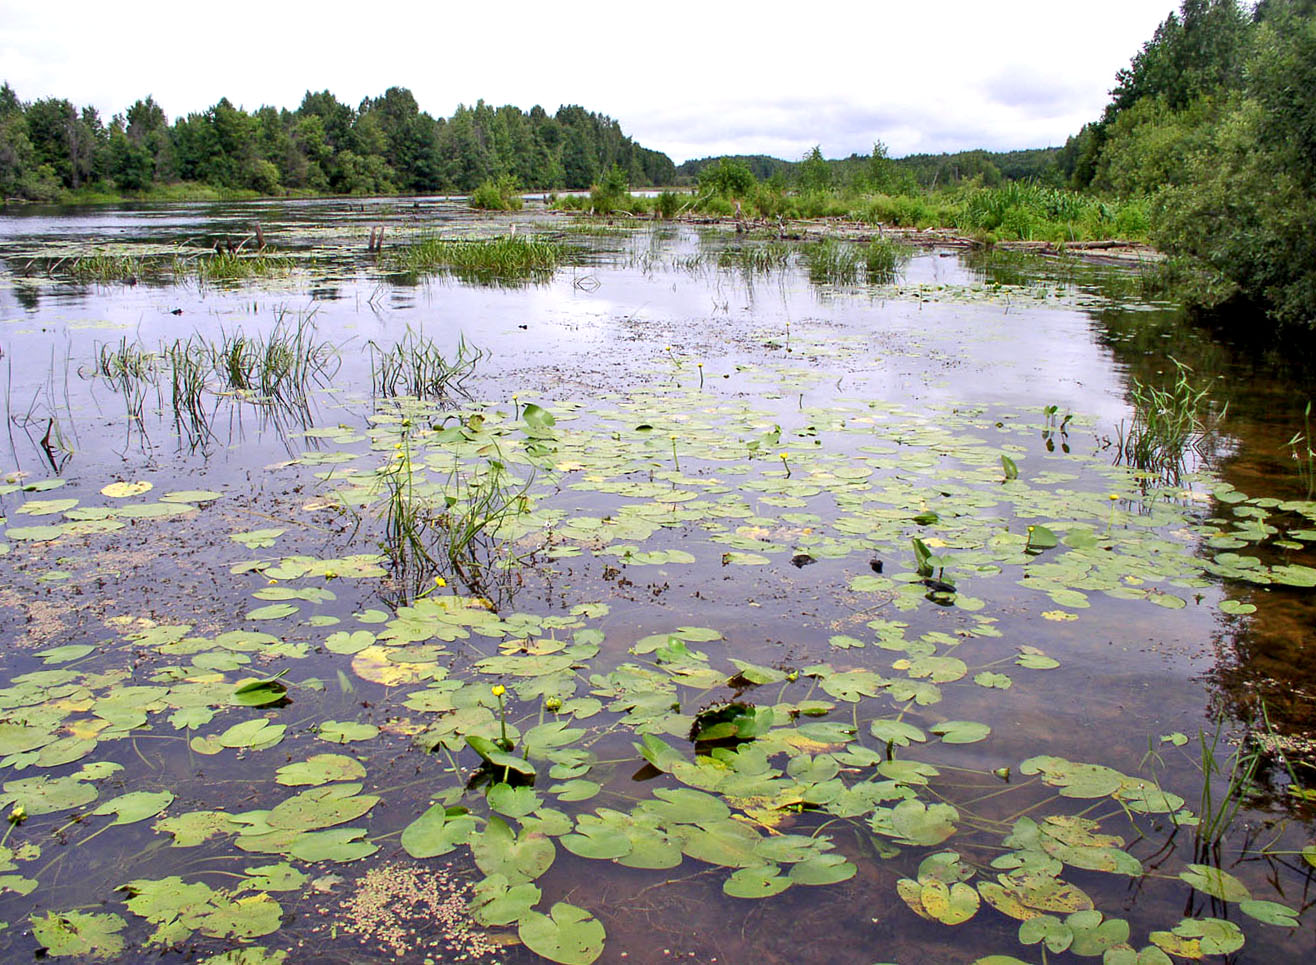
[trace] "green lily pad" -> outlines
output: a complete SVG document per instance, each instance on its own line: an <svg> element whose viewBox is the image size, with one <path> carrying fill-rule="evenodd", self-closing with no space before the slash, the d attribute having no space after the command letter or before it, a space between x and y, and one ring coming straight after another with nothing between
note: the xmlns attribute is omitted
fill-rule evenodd
<svg viewBox="0 0 1316 965"><path fill-rule="evenodd" d="M136 791L130 792L105 802L92 812L97 815L117 814L113 825L134 823L157 815L173 802L174 796L172 792L165 790L157 792Z"/></svg>
<svg viewBox="0 0 1316 965"><path fill-rule="evenodd" d="M115 914L72 912L62 914L51 912L31 918L33 937L50 956L81 956L96 959L116 958L124 951L124 938L119 934L126 926L124 919Z"/></svg>
<svg viewBox="0 0 1316 965"><path fill-rule="evenodd" d="M1238 902L1249 900L1252 896L1246 886L1234 876L1216 867L1198 864L1190 864L1178 877L1196 889L1223 901Z"/></svg>
<svg viewBox="0 0 1316 965"><path fill-rule="evenodd" d="M530 911L518 924L518 937L532 951L548 960L566 965L591 965L602 953L605 940L605 931L602 925L585 910L564 902L553 904L548 915Z"/></svg>
<svg viewBox="0 0 1316 965"><path fill-rule="evenodd" d="M277 770L275 779L277 783L286 786L319 785L340 781L353 781L365 776L366 770L356 759L343 755L326 753L313 755L305 761L282 766Z"/></svg>

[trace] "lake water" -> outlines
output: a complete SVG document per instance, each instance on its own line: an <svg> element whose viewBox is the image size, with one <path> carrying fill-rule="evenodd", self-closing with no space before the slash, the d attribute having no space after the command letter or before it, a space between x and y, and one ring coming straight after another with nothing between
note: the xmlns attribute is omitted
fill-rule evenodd
<svg viewBox="0 0 1316 965"><path fill-rule="evenodd" d="M1294 961L1311 953L1313 608L1316 526L1303 413L1313 386L1299 359L1236 348L1145 297L1137 269L957 251L913 251L893 277L823 268L822 248L691 225L575 222L538 210L480 216L442 198L6 211L0 217L0 375L6 382L0 598L0 802L11 817L0 851L0 948L15 961L39 950L125 961L427 961L785 962L1160 961L1232 953L1234 962ZM409 242L509 235L551 239L566 252L562 267L522 280L400 275L389 260ZM230 240L250 253L258 223L278 270L243 282L205 281L194 265ZM1145 419L1189 408L1196 417L1177 445L1153 435ZM96 257L124 260L91 282Z"/></svg>

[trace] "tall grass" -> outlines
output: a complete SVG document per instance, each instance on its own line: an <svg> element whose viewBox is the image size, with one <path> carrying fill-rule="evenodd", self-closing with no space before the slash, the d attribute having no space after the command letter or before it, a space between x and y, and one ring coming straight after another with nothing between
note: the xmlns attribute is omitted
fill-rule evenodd
<svg viewBox="0 0 1316 965"><path fill-rule="evenodd" d="M437 487L424 478L424 463L414 464L409 420L404 420L402 440L393 460L380 470L382 496L383 546L399 582L417 596L437 575L455 578L471 592L488 600L496 596L491 583L505 546L500 531L504 523L528 511L530 481L514 478L500 459L490 458L470 467L457 460L445 483Z"/></svg>
<svg viewBox="0 0 1316 965"><path fill-rule="evenodd" d="M441 268L447 269L460 276L482 281L504 278L519 279L547 276L562 263L565 254L562 246L549 240L519 235L508 235L492 240L449 240L433 238L420 241L392 254L386 264L391 271L408 274L421 274Z"/></svg>
<svg viewBox="0 0 1316 965"><path fill-rule="evenodd" d="M269 335L245 335L240 330L234 333L221 333L221 341L212 348L213 367L223 386L231 391L255 396L258 401L287 404L303 403L312 383L324 385L337 370L341 360L335 346L317 338L312 314L299 314L290 321L287 313L281 311Z"/></svg>
<svg viewBox="0 0 1316 965"><path fill-rule="evenodd" d="M1310 499L1316 487L1316 452L1313 448L1314 442L1312 435L1310 419L1312 404L1309 400L1304 411L1304 426L1302 431L1295 433L1287 443L1300 480L1305 487L1306 497Z"/></svg>
<svg viewBox="0 0 1316 965"><path fill-rule="evenodd" d="M368 344L371 356L372 385L376 397L387 398L404 396L445 401L457 396L468 396L463 385L485 353L480 349L470 345L461 337L453 354L446 357L438 345L430 338L408 326L402 338L390 347L382 347L372 340Z"/></svg>
<svg viewBox="0 0 1316 965"><path fill-rule="evenodd" d="M1135 378L1131 380L1130 393L1134 412L1132 425L1126 434L1121 424L1118 431L1119 460L1137 469L1152 473L1170 483L1178 483L1186 466L1186 457L1190 450L1204 457L1207 436L1217 422L1224 417L1227 407L1218 414L1212 412L1208 398L1208 388L1195 386L1190 378L1191 369L1173 358L1177 377L1168 388L1143 383Z"/></svg>
<svg viewBox="0 0 1316 965"><path fill-rule="evenodd" d="M857 283L863 271L863 260L859 249L854 245L827 238L802 248L804 262L810 281L816 284L846 285Z"/></svg>
<svg viewBox="0 0 1316 965"><path fill-rule="evenodd" d="M909 246L887 239L878 239L871 242L862 249L862 254L866 278L871 284L889 284L897 280L911 256L912 250Z"/></svg>
<svg viewBox="0 0 1316 965"><path fill-rule="evenodd" d="M223 251L197 258L193 264L192 270L201 281L235 281L274 276L291 272L295 266L295 261L289 257L263 252L243 253L239 251Z"/></svg>

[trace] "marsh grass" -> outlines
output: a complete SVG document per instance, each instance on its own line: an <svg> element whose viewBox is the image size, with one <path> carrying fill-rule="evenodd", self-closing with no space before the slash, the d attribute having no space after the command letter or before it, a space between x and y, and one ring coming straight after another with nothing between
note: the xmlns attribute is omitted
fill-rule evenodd
<svg viewBox="0 0 1316 965"><path fill-rule="evenodd" d="M213 362L212 348L197 336L186 340L178 339L163 348L161 354L166 364L169 377L170 399L175 428L181 438L186 438L192 449L202 445L212 436L210 416L204 405L204 397L208 388L207 381Z"/></svg>
<svg viewBox="0 0 1316 965"><path fill-rule="evenodd" d="M1176 378L1168 388L1160 388L1131 378L1130 392L1134 413L1132 424L1126 434L1123 424L1118 428L1118 461L1171 483L1177 483L1186 469L1186 455L1191 451L1205 458L1207 437L1214 426L1225 414L1227 407L1218 414L1212 413L1208 397L1208 388L1197 388L1190 379L1191 369L1172 358L1176 370Z"/></svg>
<svg viewBox="0 0 1316 965"><path fill-rule="evenodd" d="M240 251L229 252L225 251L197 258L190 262L184 262L201 282L225 282L277 276L290 273L297 266L293 258L266 252L254 252L247 254ZM184 270L176 270L175 274L185 274Z"/></svg>
<svg viewBox="0 0 1316 965"><path fill-rule="evenodd" d="M788 268L792 262L794 250L790 245L779 242L771 242L766 244L754 244L721 249L717 254L717 266L722 269L731 269L738 270L746 274L766 274Z"/></svg>
<svg viewBox="0 0 1316 965"><path fill-rule="evenodd" d="M564 261L564 248L551 240L517 235L508 235L494 239L448 240L433 238L420 241L392 254L387 263L389 270L399 273L416 275L440 269L447 269L459 277L478 281L545 279Z"/></svg>
<svg viewBox="0 0 1316 965"><path fill-rule="evenodd" d="M890 284L897 280L911 256L912 250L909 246L887 239L876 239L862 249L863 260L866 278L871 284Z"/></svg>
<svg viewBox="0 0 1316 965"><path fill-rule="evenodd" d="M311 388L326 385L336 373L342 359L336 346L318 337L312 313L295 315L280 311L269 334L224 333L214 342L198 334L163 343L153 352L139 342L123 339L117 344L100 345L89 369L80 370L84 378L101 378L123 399L130 428L141 423L147 392L154 390L160 410L172 414L176 432L194 448L211 439L215 408L206 397L225 397L233 402L251 404L280 424L285 417L306 415Z"/></svg>
<svg viewBox="0 0 1316 965"><path fill-rule="evenodd" d="M290 320L287 312L280 312L269 335L246 335L240 330L233 333L222 333L220 342L211 347L212 366L222 386L228 390L271 404L303 404L312 384L325 385L337 371L342 359L333 344L317 338L312 314L300 314Z"/></svg>
<svg viewBox="0 0 1316 965"><path fill-rule="evenodd" d="M373 341L367 342L370 353L373 391L377 398L394 398L400 396L446 401L457 396L468 397L464 384L485 354L481 349L470 345L461 337L453 353L446 357L434 340L408 326L402 338L386 349Z"/></svg>
<svg viewBox="0 0 1316 965"><path fill-rule="evenodd" d="M1309 400L1304 410L1303 429L1293 435L1287 444L1300 481L1305 488L1306 496L1309 500L1316 488L1316 450L1313 450L1313 440L1310 419L1312 404Z"/></svg>
<svg viewBox="0 0 1316 965"><path fill-rule="evenodd" d="M158 364L161 356L145 349L140 342L129 342L125 336L117 345L106 344L98 346L96 364L96 374L107 382L115 392L123 397L128 419L141 420L147 389L156 385Z"/></svg>
<svg viewBox="0 0 1316 965"><path fill-rule="evenodd" d="M804 246L802 250L805 265L810 281L816 284L846 285L855 283L860 279L864 264L860 251L856 246L826 238L818 242Z"/></svg>
<svg viewBox="0 0 1316 965"><path fill-rule="evenodd" d="M530 510L529 491L534 478L520 480L513 476L500 458L490 458L472 466L456 460L445 482L438 486L424 479L424 463L414 464L410 420L404 420L402 437L393 460L380 471L383 535L383 548L390 561L398 584L409 589L412 598L425 592L436 579L453 578L481 598L493 600L504 595L495 589L496 577L510 559L502 533L504 524Z"/></svg>
<svg viewBox="0 0 1316 965"><path fill-rule="evenodd" d="M103 283L124 282L133 282L150 273L158 273L161 269L160 265L139 257L98 253L76 258L66 264L65 269L68 275L78 280ZM47 269L48 273L53 273L61 266L57 263Z"/></svg>

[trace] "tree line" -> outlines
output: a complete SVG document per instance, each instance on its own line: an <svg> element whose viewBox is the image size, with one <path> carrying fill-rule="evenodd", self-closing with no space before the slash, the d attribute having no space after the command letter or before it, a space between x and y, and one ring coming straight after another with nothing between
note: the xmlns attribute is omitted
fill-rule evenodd
<svg viewBox="0 0 1316 965"><path fill-rule="evenodd" d="M1251 7L1234 0L1184 0L1118 75L1105 112L1068 141L1059 161L1075 189L1125 197L1145 197L1151 206L1151 240L1193 276L1188 290L1199 303L1264 310L1276 322L1316 328L1316 135L1316 0L1262 0Z"/></svg>
<svg viewBox="0 0 1316 965"><path fill-rule="evenodd" d="M222 190L272 195L290 192L360 194L467 192L487 181L510 177L524 189L585 189L615 166L635 185L667 185L675 180L675 167L667 155L637 145L610 117L565 105L551 115L537 105L527 113L514 106L461 105L450 118L435 118L421 110L409 89L394 87L352 108L327 91L307 93L296 111L263 106L251 113L224 98L206 110L170 120L150 95L105 122L92 107L77 108L68 100L51 97L24 103L6 82L0 89L0 197L52 201L71 192L146 193L165 185L194 182Z"/></svg>

